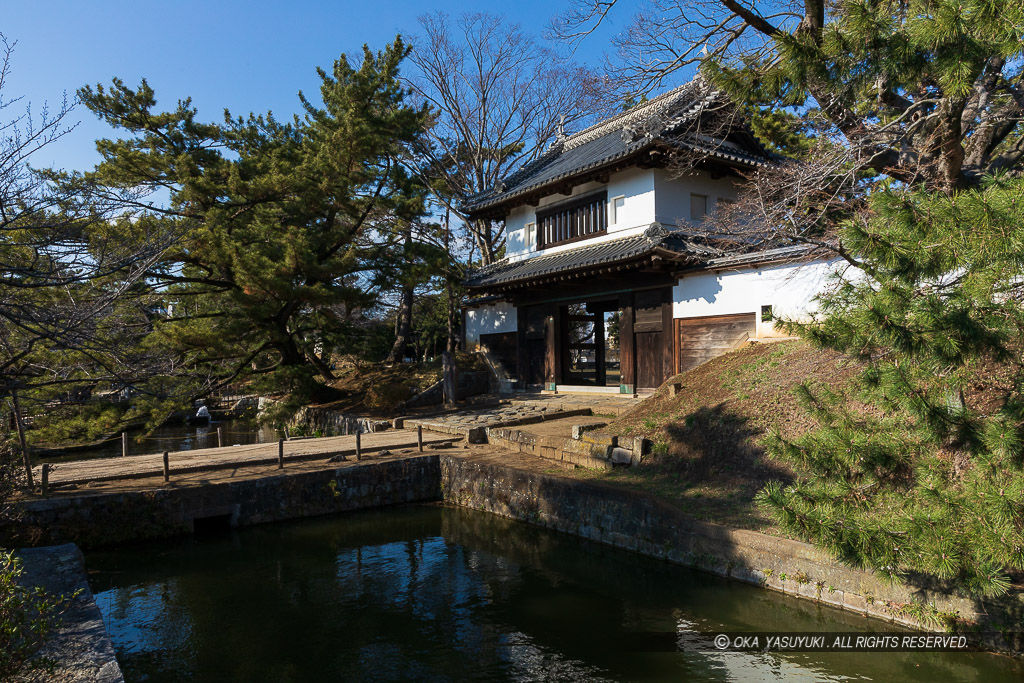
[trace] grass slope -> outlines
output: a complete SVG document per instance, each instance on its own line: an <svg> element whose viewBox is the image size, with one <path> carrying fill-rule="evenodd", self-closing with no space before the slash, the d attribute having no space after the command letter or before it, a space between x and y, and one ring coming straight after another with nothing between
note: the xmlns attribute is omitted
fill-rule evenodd
<svg viewBox="0 0 1024 683"><path fill-rule="evenodd" d="M799 383L823 384L850 395L858 368L839 354L817 350L802 341L792 341L769 344L753 344L672 378L654 395L608 425L607 432L621 436L643 435L654 442L653 452L636 468L619 468L607 473L576 469L574 476L593 478L653 493L700 519L753 530L780 533L754 503L755 494L771 479L789 480L793 474L785 465L767 458L762 443L767 433L776 428L788 437L800 434L815 425L798 404L793 391ZM669 396L668 385L678 383L682 386L675 396Z"/></svg>

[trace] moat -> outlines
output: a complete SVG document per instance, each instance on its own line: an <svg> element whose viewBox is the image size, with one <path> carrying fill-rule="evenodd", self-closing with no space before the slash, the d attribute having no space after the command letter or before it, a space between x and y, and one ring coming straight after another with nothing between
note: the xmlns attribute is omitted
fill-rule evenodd
<svg viewBox="0 0 1024 683"><path fill-rule="evenodd" d="M481 512L439 505L416 505L229 530L210 529L196 536L85 553L92 587L128 681L489 680L737 680L1014 681L1024 679L1024 664L1006 657L984 653L831 654L827 653L766 654L645 651L636 634L697 631L884 631L894 627L870 619Z"/></svg>

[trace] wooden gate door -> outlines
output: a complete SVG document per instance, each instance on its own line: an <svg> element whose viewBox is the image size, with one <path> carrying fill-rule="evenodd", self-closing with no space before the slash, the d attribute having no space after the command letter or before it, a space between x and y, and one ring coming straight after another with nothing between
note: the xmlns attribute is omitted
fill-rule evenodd
<svg viewBox="0 0 1024 683"><path fill-rule="evenodd" d="M636 388L641 389L657 388L666 380L671 371L671 325L671 288L642 291L635 294L635 308L633 328L635 335L636 373Z"/></svg>
<svg viewBox="0 0 1024 683"><path fill-rule="evenodd" d="M663 363L664 353L663 332L645 332L636 334L637 388L657 388L664 380Z"/></svg>

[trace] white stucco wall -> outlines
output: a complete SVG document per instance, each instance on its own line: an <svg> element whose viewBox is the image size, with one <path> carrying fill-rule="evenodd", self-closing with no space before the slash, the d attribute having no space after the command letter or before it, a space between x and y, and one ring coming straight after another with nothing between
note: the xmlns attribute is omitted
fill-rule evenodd
<svg viewBox="0 0 1024 683"><path fill-rule="evenodd" d="M506 217L506 257L511 261L556 253L584 245L590 245L643 232L655 219L655 181L654 170L634 168L612 174L607 185L591 182L576 186L570 195L554 194L543 198L536 208L528 205L516 207ZM623 205L616 213L616 223L609 223L607 233L580 243L557 246L538 251L527 247L525 239L525 226L529 223L536 223L536 213L552 204L593 191L606 188L609 204L617 197L623 197Z"/></svg>
<svg viewBox="0 0 1024 683"><path fill-rule="evenodd" d="M812 301L816 295L832 285L832 275L844 269L845 261L833 260L697 273L681 278L678 285L673 288L673 317L680 318L747 313L756 313L758 338L778 336L771 323L762 323L760 319L761 306L771 305L774 316L797 319L805 318L816 310L816 302Z"/></svg>
<svg viewBox="0 0 1024 683"><path fill-rule="evenodd" d="M671 173L662 169L654 169L656 203L655 210L656 220L666 226L677 226L680 220L690 222L690 198L691 192L707 196L707 212L712 212L720 198L735 200L737 195L736 180L730 177L714 179L705 171L692 171L674 178Z"/></svg>
<svg viewBox="0 0 1024 683"><path fill-rule="evenodd" d="M479 343L480 335L485 334L515 332L517 328L517 312L514 306L506 302L500 302L467 309L466 314L466 342L469 351L475 349Z"/></svg>

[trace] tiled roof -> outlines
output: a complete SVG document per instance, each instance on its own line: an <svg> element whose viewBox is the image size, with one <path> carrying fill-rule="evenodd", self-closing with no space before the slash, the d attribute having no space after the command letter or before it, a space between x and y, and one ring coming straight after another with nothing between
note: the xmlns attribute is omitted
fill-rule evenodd
<svg viewBox="0 0 1024 683"><path fill-rule="evenodd" d="M472 272L464 282L469 289L479 289L525 281L532 281L547 275L570 273L606 264L627 263L658 253L680 262L702 260L723 254L687 241L681 233L654 224L644 234L601 242L590 246L575 247L552 255L535 257L513 262L503 260Z"/></svg>
<svg viewBox="0 0 1024 683"><path fill-rule="evenodd" d="M696 82L691 82L555 143L546 153L493 187L467 199L462 208L469 213L479 212L543 187L593 169L597 169L656 145L663 145L682 150L690 150L740 166L753 167L771 163L771 156L743 126L736 126L738 142L703 138L693 133L691 124L699 119L708 105L721 100L721 94L705 90Z"/></svg>

